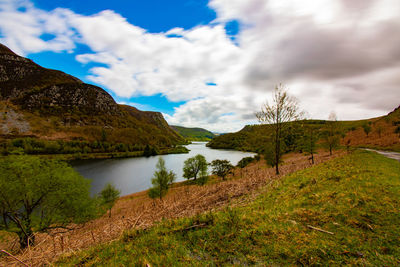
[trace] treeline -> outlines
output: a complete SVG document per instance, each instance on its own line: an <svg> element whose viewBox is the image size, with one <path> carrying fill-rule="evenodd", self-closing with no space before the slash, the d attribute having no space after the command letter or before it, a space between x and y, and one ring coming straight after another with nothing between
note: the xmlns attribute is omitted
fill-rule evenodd
<svg viewBox="0 0 400 267"><path fill-rule="evenodd" d="M8 155L19 155L24 154L37 155L60 154L80 154L103 153L114 153L137 152L143 152L143 156L149 156L168 153L183 153L188 152L186 148L179 146L172 146L168 148L162 147L161 148L149 145L143 146L145 145L118 143L112 143L104 141L95 141L91 142L82 140L73 140L69 141L61 140L46 140L34 138L19 138L11 140L6 140L0 143L0 153L5 156Z"/></svg>

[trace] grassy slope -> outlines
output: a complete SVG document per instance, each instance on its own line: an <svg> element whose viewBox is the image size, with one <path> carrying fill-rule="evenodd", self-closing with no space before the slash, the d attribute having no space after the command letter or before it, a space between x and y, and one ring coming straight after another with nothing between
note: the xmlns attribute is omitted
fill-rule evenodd
<svg viewBox="0 0 400 267"><path fill-rule="evenodd" d="M287 176L275 184L253 203L242 207L229 208L221 212L203 214L196 217L164 222L155 227L145 230L136 230L125 234L122 239L107 245L102 245L63 259L57 264L66 265L91 264L108 266L113 265L124 266L147 263L156 266L176 265L185 266L189 265L302 264L342 265L347 264L378 265L400 265L400 205L400 163L370 152L363 151L316 166ZM335 233L332 235L310 229L307 224Z"/></svg>
<svg viewBox="0 0 400 267"><path fill-rule="evenodd" d="M341 140L341 145L345 146L349 140L351 147L364 147L387 150L400 151L400 107L386 115L381 117L363 120L351 121L338 121L338 130L346 135ZM257 149L262 148L269 142L267 137L271 134L271 129L269 125L249 125L237 132L218 136L209 142L208 146L215 148L219 148L234 149L246 151L257 151ZM320 120L308 120L301 122L305 125L312 125L316 130L323 131L325 126L326 121ZM371 131L368 135L364 132L363 125L370 125Z"/></svg>
<svg viewBox="0 0 400 267"><path fill-rule="evenodd" d="M213 133L205 129L201 128L190 128L179 126L171 126L173 129L185 138L192 141L208 141L214 138L215 136Z"/></svg>

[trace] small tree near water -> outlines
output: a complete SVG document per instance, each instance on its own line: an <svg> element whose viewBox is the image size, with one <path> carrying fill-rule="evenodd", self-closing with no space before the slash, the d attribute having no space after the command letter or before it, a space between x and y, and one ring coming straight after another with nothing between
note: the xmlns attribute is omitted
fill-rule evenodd
<svg viewBox="0 0 400 267"><path fill-rule="evenodd" d="M120 196L120 191L111 184L109 183L106 184L106 185L100 193L100 196L101 202L109 211L109 217L111 217L111 210L117 200Z"/></svg>
<svg viewBox="0 0 400 267"><path fill-rule="evenodd" d="M191 179L192 177L195 181L196 180L199 174L199 178L203 178L203 177L207 176L207 172L208 166L207 162L204 156L200 154L199 154L194 157L192 157L188 159L184 162L183 173L183 177L187 179Z"/></svg>
<svg viewBox="0 0 400 267"><path fill-rule="evenodd" d="M95 198L91 198L89 192L90 182L81 176L64 162L53 160L46 160L31 156L9 156L0 160L0 230L17 233L19 239L20 247L25 248L29 245L34 245L35 241L35 232L44 232L51 229L58 228L70 229L71 223L82 223L94 218L99 215L98 203Z"/></svg>
<svg viewBox="0 0 400 267"><path fill-rule="evenodd" d="M165 166L165 162L163 158L161 157L160 157L156 166L156 170L153 177L151 181L153 186L148 192L149 197L152 198L157 198L157 196L160 200L165 196L176 177L176 174L171 171L168 171Z"/></svg>
<svg viewBox="0 0 400 267"><path fill-rule="evenodd" d="M213 167L212 173L220 177L224 180L225 180L226 176L231 173L234 167L228 160L220 160L216 159L218 160L213 160L211 163L212 169Z"/></svg>

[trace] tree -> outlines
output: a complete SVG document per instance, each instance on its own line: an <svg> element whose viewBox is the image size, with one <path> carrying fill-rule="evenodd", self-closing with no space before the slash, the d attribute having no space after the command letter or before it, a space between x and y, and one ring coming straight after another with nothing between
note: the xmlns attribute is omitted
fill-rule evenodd
<svg viewBox="0 0 400 267"><path fill-rule="evenodd" d="M333 150L338 147L340 138L339 137L339 130L337 122L337 117L335 113L331 112L326 123L326 126L322 136L323 136L323 141L325 145L329 150L331 156Z"/></svg>
<svg viewBox="0 0 400 267"><path fill-rule="evenodd" d="M163 158L161 157L160 157L156 166L156 170L153 177L151 181L153 186L149 191L148 193L149 197L154 198L160 197L160 201L164 195L165 196L169 188L175 179L176 178L176 174L171 171L168 171L165 166L165 162Z"/></svg>
<svg viewBox="0 0 400 267"><path fill-rule="evenodd" d="M346 148L348 155L350 152L351 139L348 139L346 142Z"/></svg>
<svg viewBox="0 0 400 267"><path fill-rule="evenodd" d="M70 223L82 223L94 218L99 215L97 202L95 198L91 198L89 192L90 182L82 177L64 162L46 159L46 160L31 156L9 156L0 160L0 205L1 209L0 220L0 230L4 230L15 233L18 235L21 248L25 248L29 245L34 245L35 239L34 232L44 232L51 229L58 228L69 229Z"/></svg>
<svg viewBox="0 0 400 267"><path fill-rule="evenodd" d="M154 156L158 154L157 150L153 146L149 146L148 143L145 147L143 154L143 156L147 157Z"/></svg>
<svg viewBox="0 0 400 267"><path fill-rule="evenodd" d="M302 148L303 151L309 155L310 155L311 163L314 164L314 154L316 153L317 143L317 142L319 138L319 134L315 128L311 124L310 126L306 126L303 137Z"/></svg>
<svg viewBox="0 0 400 267"><path fill-rule="evenodd" d="M226 176L230 173L234 167L228 160L220 160L216 159L218 160L213 160L211 163L212 169L212 173L220 177L224 180L225 180Z"/></svg>
<svg viewBox="0 0 400 267"><path fill-rule="evenodd" d="M286 133L289 126L289 122L299 120L302 116L302 112L299 111L298 103L296 99L288 95L287 91L281 84L278 86L276 86L273 95L272 103L268 105L268 102L261 107L261 111L255 114L260 123L265 124L270 124L273 130L272 133L272 142L274 150L274 161L273 165L275 166L276 174L279 174L279 166L283 152L283 143Z"/></svg>
<svg viewBox="0 0 400 267"><path fill-rule="evenodd" d="M207 174L208 164L204 156L200 154L199 154L194 157L188 158L184 163L183 172L183 177L187 179L195 178L193 179L196 180L199 173L201 179L202 178L208 175Z"/></svg>
<svg viewBox="0 0 400 267"><path fill-rule="evenodd" d="M100 197L102 205L106 207L109 211L109 216L111 219L111 210L117 200L120 196L120 189L119 191L116 187L109 183L106 184L106 185L100 193Z"/></svg>
<svg viewBox="0 0 400 267"><path fill-rule="evenodd" d="M399 134L399 138L400 136L400 126L398 126L396 127L394 132L397 134Z"/></svg>
<svg viewBox="0 0 400 267"><path fill-rule="evenodd" d="M368 137L370 132L371 132L371 126L367 124L363 124L365 125L362 125L362 127L367 137Z"/></svg>

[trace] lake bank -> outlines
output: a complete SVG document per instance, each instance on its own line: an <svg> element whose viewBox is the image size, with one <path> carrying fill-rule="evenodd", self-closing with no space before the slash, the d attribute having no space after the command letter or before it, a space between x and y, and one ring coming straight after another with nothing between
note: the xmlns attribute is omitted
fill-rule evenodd
<svg viewBox="0 0 400 267"><path fill-rule="evenodd" d="M38 154L38 156L45 158L54 159L71 162L77 160L91 160L114 159L119 159L128 158L143 157L144 151L134 151L132 152L109 152L105 153L99 152L101 153L84 153L62 154ZM190 152L183 146L178 146L178 147L166 149L162 149L158 151L158 155L177 154L184 154Z"/></svg>

